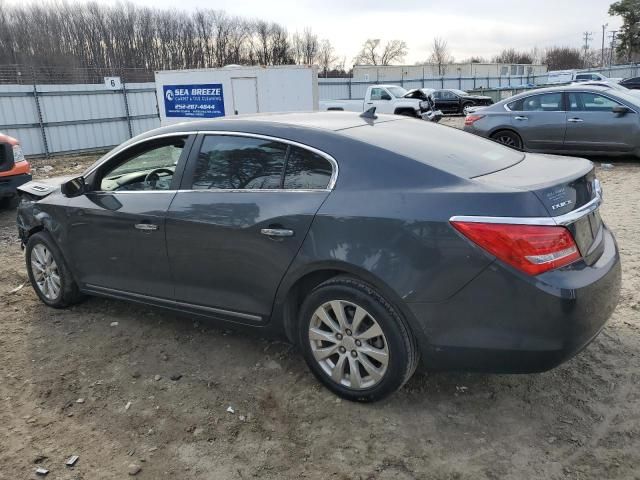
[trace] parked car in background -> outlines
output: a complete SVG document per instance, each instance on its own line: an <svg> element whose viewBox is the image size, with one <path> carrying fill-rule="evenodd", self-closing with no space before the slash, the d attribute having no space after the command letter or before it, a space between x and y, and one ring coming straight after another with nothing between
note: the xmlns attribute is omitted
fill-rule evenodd
<svg viewBox="0 0 640 480"><path fill-rule="evenodd" d="M640 98L634 93L601 86L571 85L534 90L522 93L466 116L464 130L496 141L511 147L528 151L571 154L624 155L640 156Z"/></svg>
<svg viewBox="0 0 640 480"><path fill-rule="evenodd" d="M598 81L602 81L614 83L619 83L623 78L616 78L606 77L606 76L596 72L576 72L573 77L573 81L578 82Z"/></svg>
<svg viewBox="0 0 640 480"><path fill-rule="evenodd" d="M493 104L492 98L488 96L470 94L464 91L455 89L442 89L436 90L432 93L436 108L440 110L444 113L453 114L466 114L471 107L488 106Z"/></svg>
<svg viewBox="0 0 640 480"><path fill-rule="evenodd" d="M18 140L0 132L0 208L12 208L16 206L18 200L17 191L17 187L31 180L31 174L30 165L25 158L22 149Z"/></svg>
<svg viewBox="0 0 640 480"><path fill-rule="evenodd" d="M373 401L392 393L409 379L420 362L429 369L464 369L505 372L529 372L550 369L577 353L598 334L617 304L622 273L615 239L599 216L601 194L592 163L586 160L524 154L454 129L387 114L372 118L345 112L314 112L192 122L149 131L115 148L80 176L52 188L33 181L20 187L24 199L18 210L18 231L24 245L28 276L37 295L47 305L59 309L80 301L85 294L124 299L282 334L298 345L313 374L333 392L350 400Z"/></svg>
<svg viewBox="0 0 640 480"><path fill-rule="evenodd" d="M454 114L467 113L476 107L488 106L493 104L493 100L487 96L473 95L463 91L454 89L439 89L422 88L411 90L405 94L405 98L414 98L424 100L430 97L435 103L435 108L445 113Z"/></svg>
<svg viewBox="0 0 640 480"><path fill-rule="evenodd" d="M631 78L625 79L620 82L620 86L621 85L629 89L636 90L640 90L640 77L635 77Z"/></svg>
<svg viewBox="0 0 640 480"><path fill-rule="evenodd" d="M366 89L364 100L333 100L320 102L320 110L335 111L349 111L362 112L375 106L377 113L401 115L420 118L429 110L429 103L421 99L406 97L408 91L400 86L392 85L372 85Z"/></svg>

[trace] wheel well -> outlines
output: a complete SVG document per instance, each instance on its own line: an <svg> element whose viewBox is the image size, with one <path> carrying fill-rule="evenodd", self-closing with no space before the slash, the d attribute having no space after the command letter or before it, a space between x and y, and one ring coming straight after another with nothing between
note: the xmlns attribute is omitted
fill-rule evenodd
<svg viewBox="0 0 640 480"><path fill-rule="evenodd" d="M321 270L308 273L297 280L287 293L282 312L283 316L283 324L286 336L291 343L297 344L297 318L300 307L307 295L316 287L322 283L334 277L341 275L349 275L358 278L349 272L333 269Z"/></svg>
<svg viewBox="0 0 640 480"><path fill-rule="evenodd" d="M331 107L327 108L327 111L343 111L345 110L341 107Z"/></svg>

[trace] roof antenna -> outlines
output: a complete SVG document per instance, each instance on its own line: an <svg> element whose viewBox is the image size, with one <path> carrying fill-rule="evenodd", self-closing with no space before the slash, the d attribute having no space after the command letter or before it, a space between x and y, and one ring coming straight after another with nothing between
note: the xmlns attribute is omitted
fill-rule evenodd
<svg viewBox="0 0 640 480"><path fill-rule="evenodd" d="M379 118L375 115L376 107L374 106L359 115L361 118L370 119L375 119Z"/></svg>

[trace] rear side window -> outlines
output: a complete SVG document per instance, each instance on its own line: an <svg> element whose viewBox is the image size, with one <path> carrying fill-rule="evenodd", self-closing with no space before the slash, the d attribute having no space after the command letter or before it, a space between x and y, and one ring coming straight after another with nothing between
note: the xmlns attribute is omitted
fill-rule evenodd
<svg viewBox="0 0 640 480"><path fill-rule="evenodd" d="M557 92L553 93L550 93L530 96L523 99L522 102L522 107L520 111L529 111L527 112L544 111L548 112L555 111L564 111L562 100L563 97L561 92Z"/></svg>
<svg viewBox="0 0 640 480"><path fill-rule="evenodd" d="M329 161L323 157L311 151L297 147L292 146L287 162L285 174L284 185L284 189L324 189L328 187L332 172L332 167Z"/></svg>
<svg viewBox="0 0 640 480"><path fill-rule="evenodd" d="M204 138L199 154L194 174L192 188L197 190L204 189L276 189L280 188L285 159L287 151L287 145L276 141L244 137L216 135L209 135Z"/></svg>

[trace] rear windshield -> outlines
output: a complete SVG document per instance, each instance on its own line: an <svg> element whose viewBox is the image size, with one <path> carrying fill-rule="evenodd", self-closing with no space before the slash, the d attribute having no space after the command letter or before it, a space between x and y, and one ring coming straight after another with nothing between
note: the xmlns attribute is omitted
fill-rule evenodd
<svg viewBox="0 0 640 480"><path fill-rule="evenodd" d="M343 130L339 133L396 153L455 175L465 178L471 178L495 172L511 166L519 162L524 158L524 154L491 141L450 127L412 119L380 123Z"/></svg>

